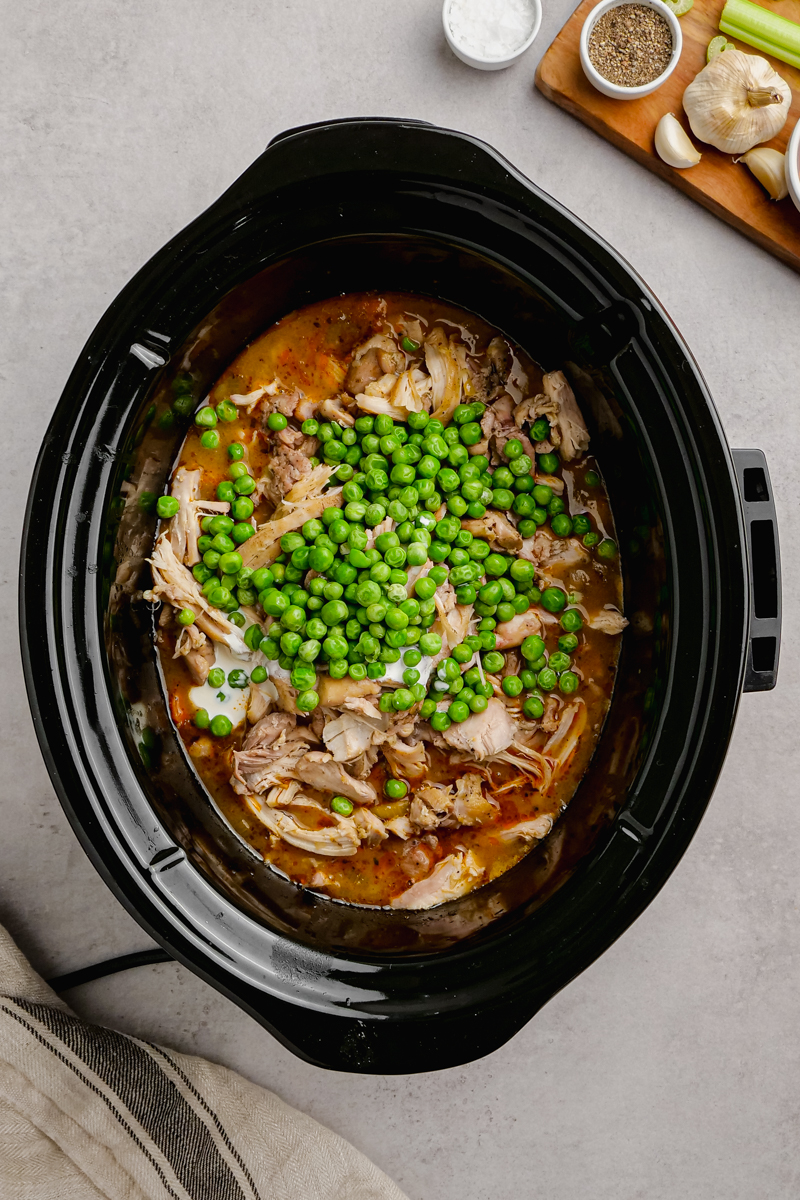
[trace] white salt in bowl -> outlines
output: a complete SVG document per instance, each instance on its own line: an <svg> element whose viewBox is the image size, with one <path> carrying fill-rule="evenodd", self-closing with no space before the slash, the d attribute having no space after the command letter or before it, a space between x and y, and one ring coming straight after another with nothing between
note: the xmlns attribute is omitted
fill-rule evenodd
<svg viewBox="0 0 800 1200"><path fill-rule="evenodd" d="M541 0L532 0L532 12L533 28L524 41L509 54L498 57L478 56L474 50L465 48L455 37L450 25L450 11L454 0L444 0L442 13L444 33L448 44L453 53L464 63L479 70L492 71L506 68L519 59L531 46L540 28L542 17Z"/></svg>
<svg viewBox="0 0 800 1200"><path fill-rule="evenodd" d="M682 34L679 20L668 6L660 0L601 0L587 16L582 27L580 42L580 59L583 70L587 78L594 87L606 96L617 99L636 99L647 95L660 88L677 66L682 50ZM662 15L670 27L673 45L671 57L665 70L651 82L635 87L630 87L614 84L599 73L590 60L588 48L589 38L596 23L607 12L626 3L634 3L653 9Z"/></svg>

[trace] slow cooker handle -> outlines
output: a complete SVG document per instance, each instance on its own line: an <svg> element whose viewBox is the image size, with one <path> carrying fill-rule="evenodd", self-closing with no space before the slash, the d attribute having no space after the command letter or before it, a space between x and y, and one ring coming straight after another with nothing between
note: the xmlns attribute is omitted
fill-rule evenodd
<svg viewBox="0 0 800 1200"><path fill-rule="evenodd" d="M746 664L743 691L748 692L771 690L776 685L781 635L781 574L777 519L770 479L765 456L761 449L732 450L735 469L743 506L746 534L746 547L750 593L750 621Z"/></svg>

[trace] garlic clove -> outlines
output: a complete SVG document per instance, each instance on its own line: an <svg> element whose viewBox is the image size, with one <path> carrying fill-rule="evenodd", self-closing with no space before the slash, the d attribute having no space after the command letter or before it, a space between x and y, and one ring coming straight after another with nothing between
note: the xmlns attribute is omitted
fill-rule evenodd
<svg viewBox="0 0 800 1200"><path fill-rule="evenodd" d="M788 194L785 172L785 155L774 149L763 147L759 147L749 151L734 162L744 162L769 194L771 198L776 201L785 198Z"/></svg>
<svg viewBox="0 0 800 1200"><path fill-rule="evenodd" d="M686 169L698 164L702 156L695 148L682 126L672 113L667 113L659 120L655 133L655 147L659 157L669 165L677 169Z"/></svg>

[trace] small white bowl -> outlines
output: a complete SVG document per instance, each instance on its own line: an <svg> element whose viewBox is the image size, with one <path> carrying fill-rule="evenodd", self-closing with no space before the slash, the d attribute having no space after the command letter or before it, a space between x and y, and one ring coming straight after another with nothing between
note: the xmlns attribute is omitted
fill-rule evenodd
<svg viewBox="0 0 800 1200"><path fill-rule="evenodd" d="M451 50L463 63L479 70L490 71L504 69L516 61L529 49L538 33L542 18L541 0L533 0L534 22L532 31L528 37L512 54L501 57L480 57L462 47L455 39L450 28L449 13L453 0L444 0L442 16L445 37Z"/></svg>
<svg viewBox="0 0 800 1200"><path fill-rule="evenodd" d="M677 66L682 49L682 34L679 21L670 8L660 0L602 0L587 16L582 27L580 42L580 59L585 75L595 88L608 97L619 99L636 99L652 93L662 85ZM588 49L589 37L598 19L608 11L627 3L634 3L651 8L663 16L668 23L672 34L673 44L672 54L667 68L651 82L635 87L628 87L614 84L598 72L591 62Z"/></svg>
<svg viewBox="0 0 800 1200"><path fill-rule="evenodd" d="M793 131L785 152L785 177L790 196L796 208L800 211L800 120L798 120Z"/></svg>

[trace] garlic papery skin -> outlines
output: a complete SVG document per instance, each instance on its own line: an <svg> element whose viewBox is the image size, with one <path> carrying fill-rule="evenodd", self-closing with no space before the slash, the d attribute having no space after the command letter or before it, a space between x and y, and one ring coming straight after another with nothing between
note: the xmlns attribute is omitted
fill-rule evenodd
<svg viewBox="0 0 800 1200"><path fill-rule="evenodd" d="M731 49L716 56L700 72L684 92L683 103L692 131L697 138L726 153L743 154L753 147L774 137L785 124L791 104L791 89L764 58Z"/></svg>
<svg viewBox="0 0 800 1200"><path fill-rule="evenodd" d="M667 113L659 120L655 133L655 148L660 158L671 167L678 169L687 169L700 163L701 156L692 143L682 126L672 113Z"/></svg>
<svg viewBox="0 0 800 1200"><path fill-rule="evenodd" d="M772 200L778 201L785 198L788 194L788 186L786 181L785 162L785 155L774 149L762 147L750 150L735 162L744 162L769 194Z"/></svg>

